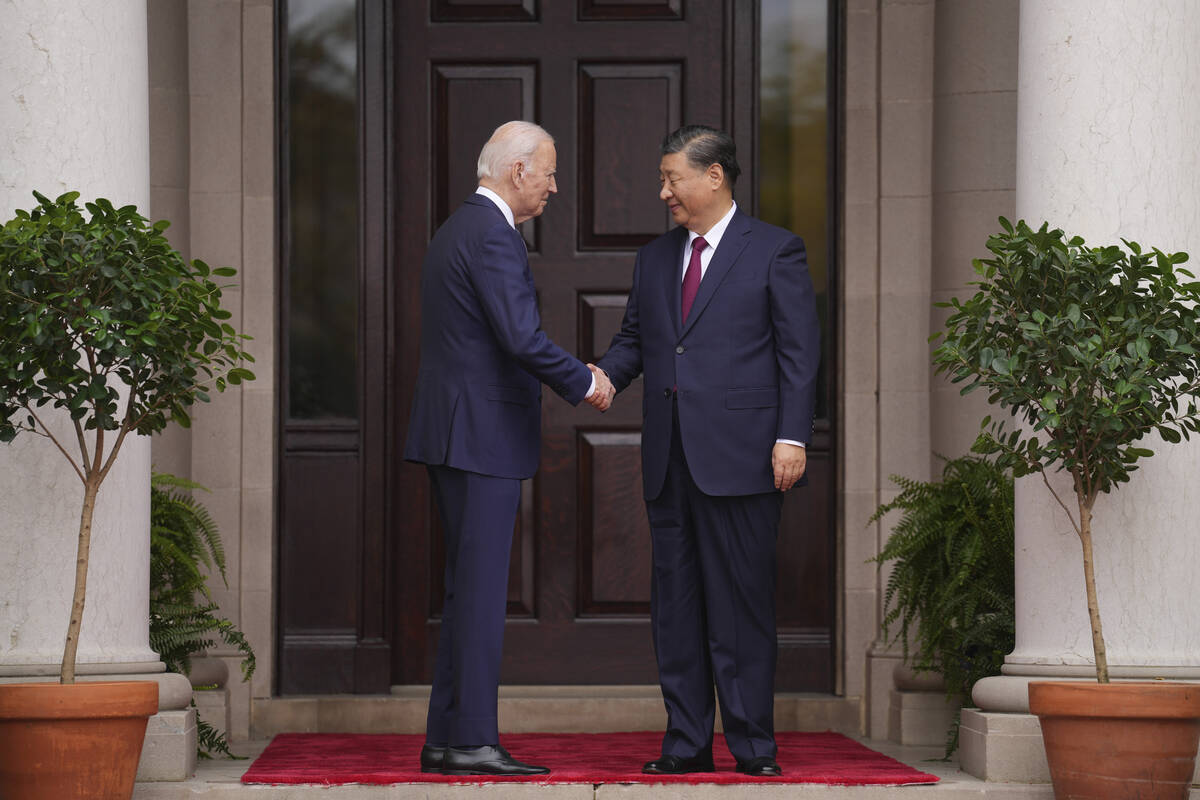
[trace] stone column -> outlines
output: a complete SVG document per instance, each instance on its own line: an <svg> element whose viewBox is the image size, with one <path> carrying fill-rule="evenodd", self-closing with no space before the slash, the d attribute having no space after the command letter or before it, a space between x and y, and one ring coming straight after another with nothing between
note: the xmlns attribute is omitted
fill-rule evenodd
<svg viewBox="0 0 1200 800"><path fill-rule="evenodd" d="M1200 7L1190 0L1149 0L1135 5L1118 0L1046 0L1020 4L1017 213L1035 227L1044 220L1095 245L1117 243L1123 238L1165 250L1200 250L1200 158L1193 143L1200 122L1200 62L1193 49L1200 27ZM1189 599L1200 564L1200 545L1190 529L1200 510L1194 486L1200 475L1200 442L1167 445L1156 439L1147 444L1157 453L1134 474L1132 481L1096 503L1094 523L1098 598L1113 678L1200 679L1200 618ZM1026 686L1030 679L1094 677L1079 539L1039 478L1018 481L1016 499L1017 648L1007 658L1003 676L982 681L973 692L981 711L964 713L962 761L965 770L989 780L1049 780L1036 719L1028 714ZM1059 483L1058 489L1071 506L1070 486Z"/></svg>
<svg viewBox="0 0 1200 800"><path fill-rule="evenodd" d="M102 196L119 205L135 204L146 213L149 206L149 149L146 3L69 0L48 4L34 0L8 0L0 5L0 218L9 219L15 209L33 206L32 189L51 197L74 189L86 200ZM150 445L146 437L127 439L112 471L100 489L94 523L87 599L78 654L79 673L86 679L152 679L160 682L160 713L151 721L140 777L181 778L195 765L195 733L190 686L184 677L170 674L148 644L149 493ZM64 457L46 439L23 433L14 443L0 446L0 681L51 680L58 674L71 603L82 486ZM61 429L73 441L68 422Z"/></svg>

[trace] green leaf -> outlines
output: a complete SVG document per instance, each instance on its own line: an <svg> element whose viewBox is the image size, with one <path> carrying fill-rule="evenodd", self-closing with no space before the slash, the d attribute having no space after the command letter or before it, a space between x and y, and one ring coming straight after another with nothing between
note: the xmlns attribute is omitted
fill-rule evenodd
<svg viewBox="0 0 1200 800"><path fill-rule="evenodd" d="M205 383L212 362L229 365L252 360L243 350L245 340L227 321L233 315L221 305L221 290L207 278L212 273L202 260L186 262L164 237L167 221L150 222L131 205L116 206L102 197L78 207L78 192L66 192L54 201L34 191L39 206L19 211L0 228L0 438L11 440L19 431L9 420L15 408L50 406L64 409L87 430L119 431L133 423L140 434L160 431L171 421L187 426L189 405L207 399ZM125 383L132 406L139 411L135 422L125 422L124 404L108 377ZM236 374L240 383L254 378L248 371ZM225 267L223 278L234 274Z"/></svg>

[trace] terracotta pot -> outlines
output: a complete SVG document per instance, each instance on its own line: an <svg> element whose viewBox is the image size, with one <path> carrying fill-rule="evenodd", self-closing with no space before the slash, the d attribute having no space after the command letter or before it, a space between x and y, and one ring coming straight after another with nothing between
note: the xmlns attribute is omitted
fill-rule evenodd
<svg viewBox="0 0 1200 800"><path fill-rule="evenodd" d="M142 682L83 682L70 685L47 683L0 685L0 796L6 800L44 800L48 798L76 798L80 800L118 800L131 797L149 715L158 711L158 683Z"/></svg>
<svg viewBox="0 0 1200 800"><path fill-rule="evenodd" d="M1197 747L1200 740L1200 685L1162 682L1119 682L1118 683L1065 682L1030 682L1029 689L1030 710L1039 717L1056 798L1135 798L1142 799L1175 798L1186 800L1194 772Z"/></svg>

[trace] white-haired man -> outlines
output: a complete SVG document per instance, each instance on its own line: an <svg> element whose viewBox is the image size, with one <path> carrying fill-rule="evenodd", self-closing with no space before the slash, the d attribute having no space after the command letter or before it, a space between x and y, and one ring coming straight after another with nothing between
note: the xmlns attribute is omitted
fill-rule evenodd
<svg viewBox="0 0 1200 800"><path fill-rule="evenodd" d="M439 229L430 243L422 274L422 327L419 368L404 458L426 465L443 524L446 551L445 600L421 763L422 771L450 774L525 775L550 771L516 761L499 745L496 710L512 534L522 479L534 476L539 461L541 382L575 405L584 399L603 412L614 395L608 379L552 342L542 330L526 248L515 225L541 214L556 188L554 139L533 123L514 121L498 127L481 151L478 162L479 188Z"/></svg>

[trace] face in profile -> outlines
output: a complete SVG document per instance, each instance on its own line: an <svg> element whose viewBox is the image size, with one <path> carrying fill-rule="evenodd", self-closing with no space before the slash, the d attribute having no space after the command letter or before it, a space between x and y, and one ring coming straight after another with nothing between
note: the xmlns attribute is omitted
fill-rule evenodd
<svg viewBox="0 0 1200 800"><path fill-rule="evenodd" d="M520 208L514 208L514 215L517 221L521 222L540 215L546 207L550 194L557 192L556 179L556 150L552 141L544 140L537 148L522 173L520 184L517 188Z"/></svg>
<svg viewBox="0 0 1200 800"><path fill-rule="evenodd" d="M659 173L660 189L659 197L667 204L674 223L693 229L693 225L700 224L709 217L715 200L711 177L707 171L699 168L689 162L684 151L664 155L661 160Z"/></svg>

